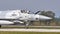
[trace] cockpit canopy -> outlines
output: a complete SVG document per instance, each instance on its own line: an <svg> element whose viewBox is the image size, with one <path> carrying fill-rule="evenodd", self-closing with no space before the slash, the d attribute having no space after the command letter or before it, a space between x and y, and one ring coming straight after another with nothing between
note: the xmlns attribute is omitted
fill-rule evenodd
<svg viewBox="0 0 60 34"><path fill-rule="evenodd" d="M30 13L30 11L26 10L21 10L21 13Z"/></svg>

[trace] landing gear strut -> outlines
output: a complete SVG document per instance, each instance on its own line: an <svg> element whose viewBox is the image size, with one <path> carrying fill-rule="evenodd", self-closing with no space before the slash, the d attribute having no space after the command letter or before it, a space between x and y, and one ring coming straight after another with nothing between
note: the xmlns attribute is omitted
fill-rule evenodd
<svg viewBox="0 0 60 34"><path fill-rule="evenodd" d="M26 22L25 27L27 30L29 27L30 22Z"/></svg>

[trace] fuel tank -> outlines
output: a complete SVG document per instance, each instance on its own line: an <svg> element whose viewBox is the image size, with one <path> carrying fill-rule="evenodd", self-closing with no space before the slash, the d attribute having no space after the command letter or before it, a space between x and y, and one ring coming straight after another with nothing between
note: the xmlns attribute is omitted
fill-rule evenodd
<svg viewBox="0 0 60 34"><path fill-rule="evenodd" d="M0 25L11 24L15 24L13 22L4 20L0 20Z"/></svg>

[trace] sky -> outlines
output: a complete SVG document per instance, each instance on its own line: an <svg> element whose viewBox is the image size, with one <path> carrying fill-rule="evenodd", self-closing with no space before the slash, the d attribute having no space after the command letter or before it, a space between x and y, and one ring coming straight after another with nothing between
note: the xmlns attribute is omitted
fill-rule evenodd
<svg viewBox="0 0 60 34"><path fill-rule="evenodd" d="M59 17L60 15L59 16L60 12L60 0L0 0L0 10L7 10L20 9L24 9L32 11L30 12L35 12L40 10L44 10L47 11L45 10L50 10L56 13L56 17Z"/></svg>

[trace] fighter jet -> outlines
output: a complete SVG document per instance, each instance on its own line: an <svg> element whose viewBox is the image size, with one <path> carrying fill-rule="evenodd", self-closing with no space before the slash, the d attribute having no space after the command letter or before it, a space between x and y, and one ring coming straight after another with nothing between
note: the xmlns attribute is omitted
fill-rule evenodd
<svg viewBox="0 0 60 34"><path fill-rule="evenodd" d="M28 26L31 21L35 21L44 20L48 20L52 19L52 18L45 16L36 14L38 13L38 12L34 14L30 14L29 11L19 10L9 10L5 11L0 11L0 28L2 24L3 25L6 25L13 24L11 25L15 24L15 26L18 22L19 24L22 23L26 23L25 26Z"/></svg>

